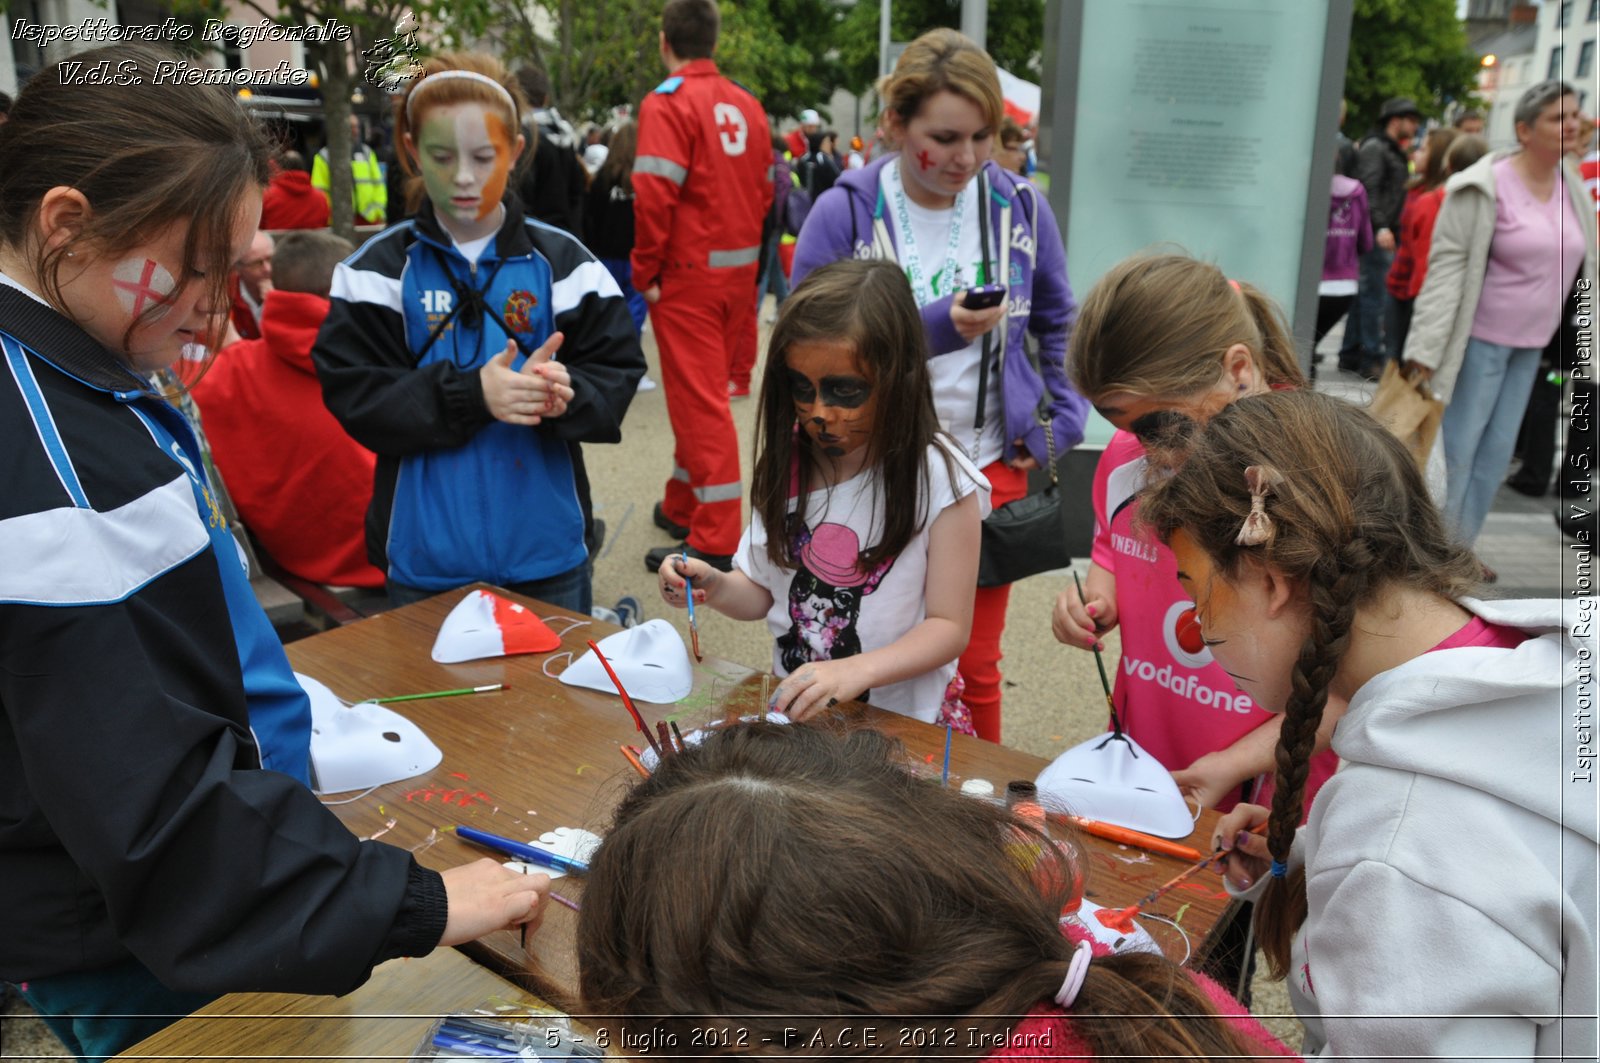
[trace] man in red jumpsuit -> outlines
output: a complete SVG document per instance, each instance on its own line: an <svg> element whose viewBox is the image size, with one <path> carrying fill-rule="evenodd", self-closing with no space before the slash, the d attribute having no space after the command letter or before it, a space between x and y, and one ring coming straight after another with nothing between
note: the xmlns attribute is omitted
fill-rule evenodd
<svg viewBox="0 0 1600 1063"><path fill-rule="evenodd" d="M671 76L642 101L634 172L636 235L631 260L633 282L647 300L660 355L663 386L675 439L674 469L654 514L656 524L687 544L688 553L727 571L741 534L742 491L737 433L729 406L728 382L736 351L756 344L757 310L753 296L764 220L773 194L769 124L761 104L749 92L720 75L712 58L720 22L715 0L668 0L662 15L661 54ZM654 573L666 555L686 548L677 544L648 552L645 567Z"/></svg>

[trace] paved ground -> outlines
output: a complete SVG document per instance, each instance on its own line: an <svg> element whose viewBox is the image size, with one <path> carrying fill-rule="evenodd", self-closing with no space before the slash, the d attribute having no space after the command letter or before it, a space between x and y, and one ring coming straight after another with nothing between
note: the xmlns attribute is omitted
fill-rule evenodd
<svg viewBox="0 0 1600 1063"><path fill-rule="evenodd" d="M1049 616L1055 595L1071 581L1068 570L1036 576L1014 585L1003 646L1006 681L1003 734L1005 744L1050 758L1104 728L1104 700L1091 654L1056 644L1050 633ZM660 389L638 394L626 420L624 444L586 449L598 514L608 522L608 536L596 565L595 601L607 605L623 595L637 595L647 616L665 616L681 622L682 614L664 607L641 560L646 550L669 540L651 524L651 511L670 468L673 441ZM1534 500L1502 488L1479 545L1482 558L1500 573L1499 583L1487 591L1491 597L1558 597L1564 584L1571 586L1576 551L1566 549L1550 514L1555 499ZM700 618L702 644L706 652L759 668L770 662L771 643L764 624L734 622L705 609ZM1282 987L1257 979L1254 1008L1287 1043L1297 1046L1300 1036ZM29 1052L60 1055L58 1045L37 1024L6 1020L0 1053L10 1059ZM1319 388L1355 399L1369 397L1373 386L1333 369L1331 353L1326 359ZM748 474L755 401L739 400L732 403ZM645 345L654 378L659 379L653 338L646 332ZM1120 647L1115 632L1104 640L1113 666ZM1338 332L1324 340L1324 351L1337 350Z"/></svg>

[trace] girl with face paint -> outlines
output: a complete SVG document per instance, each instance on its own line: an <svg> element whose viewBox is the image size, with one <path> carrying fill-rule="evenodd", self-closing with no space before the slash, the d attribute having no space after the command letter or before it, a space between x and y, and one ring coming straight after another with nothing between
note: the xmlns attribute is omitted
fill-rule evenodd
<svg viewBox="0 0 1600 1063"><path fill-rule="evenodd" d="M942 426L991 482L997 507L1027 495L1030 473L1080 442L1088 405L1067 380L1062 361L1075 309L1062 242L1048 204L1031 183L991 159L1005 109L998 71L991 57L972 41L952 29L936 29L908 45L882 89L882 133L896 150L842 176L817 199L797 243L793 274L796 283L824 263L855 257L884 258L899 264L912 287L923 328L934 406ZM1001 740L1001 638L1006 622L1010 586L976 587L973 630L959 667L977 735L991 741ZM969 309L967 295L977 285L1005 288L1000 305ZM1050 431L1039 420L1042 405Z"/></svg>
<svg viewBox="0 0 1600 1063"><path fill-rule="evenodd" d="M766 619L774 638L774 671L782 677L770 707L802 720L852 698L930 722L938 717L944 692L970 631L981 519L988 511L989 483L939 428L931 397L921 322L905 276L890 262L850 260L819 268L786 301L773 335L761 389L751 503L753 516L727 574L701 560L672 555L659 568L661 594L670 606L686 608L686 576L699 602L740 620Z"/></svg>
<svg viewBox="0 0 1600 1063"><path fill-rule="evenodd" d="M1140 496L1143 520L1177 557L1179 577L1195 604L1199 634L1223 668L1283 723L1275 752L1278 782L1271 809L1243 803L1217 822L1212 844L1228 851L1225 870L1235 896L1256 897L1255 937L1306 1026L1306 1058L1596 1058L1597 887L1596 802L1588 716L1595 697L1593 599L1480 601L1468 596L1479 582L1477 561L1451 534L1404 445L1360 408L1308 390L1247 396L1218 413L1199 431L1181 468ZM1349 704L1332 738L1341 768L1321 789L1302 828L1301 807L1317 733L1334 698Z"/></svg>
<svg viewBox="0 0 1600 1063"><path fill-rule="evenodd" d="M61 62L27 81L0 133L0 496L0 763L28 769L0 772L0 884L0 981L14 984L76 1058L106 1059L226 991L345 993L364 982L375 964L539 919L547 881L513 874L489 859L436 873L382 840L357 842L310 790L311 710L271 625L255 599L192 425L148 380L221 330L229 272L245 258L258 225L270 147L229 91L160 78L184 60L167 50L124 43L75 56L89 69L114 64L118 84L90 84Z"/></svg>
<svg viewBox="0 0 1600 1063"><path fill-rule="evenodd" d="M328 406L352 436L379 455L374 502L368 518L369 557L386 572L390 599L402 604L483 579L586 614L592 606L588 538L591 519L579 442L614 442L645 363L621 291L603 265L569 234L529 220L505 190L527 146L519 118L528 108L511 76L489 56L466 53L432 57L396 107L396 129L413 200L421 199L414 218L373 238L335 271L330 312L313 353Z"/></svg>

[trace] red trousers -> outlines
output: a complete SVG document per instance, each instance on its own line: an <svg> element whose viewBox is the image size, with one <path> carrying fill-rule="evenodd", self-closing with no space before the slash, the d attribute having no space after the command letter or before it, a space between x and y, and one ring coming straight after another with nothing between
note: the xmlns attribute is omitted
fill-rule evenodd
<svg viewBox="0 0 1600 1063"><path fill-rule="evenodd" d="M662 297L649 311L659 351L664 392L675 440L673 473L664 486L663 513L675 523L689 526L688 544L707 555L730 555L735 551L742 532L742 489L737 432L729 406L728 385L732 368L745 345L755 349L758 315L753 298L756 265L727 269L684 269L669 271L661 280Z"/></svg>
<svg viewBox="0 0 1600 1063"><path fill-rule="evenodd" d="M1011 587L1007 585L977 588L974 603L972 630L968 645L959 660L959 671L965 684L964 700L971 713L976 734L980 738L998 744L1001 740L1001 643ZM1027 495L1027 472L1009 467L1003 460L994 462L982 470L991 485L991 507L996 508Z"/></svg>

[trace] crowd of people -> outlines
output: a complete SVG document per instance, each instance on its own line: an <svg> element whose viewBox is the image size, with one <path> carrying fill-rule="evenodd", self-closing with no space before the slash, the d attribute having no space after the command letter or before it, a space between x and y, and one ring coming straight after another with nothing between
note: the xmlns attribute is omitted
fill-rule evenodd
<svg viewBox="0 0 1600 1063"><path fill-rule="evenodd" d="M1 878L0 970L80 1058L102 1059L225 991L348 992L380 962L541 920L549 883L485 860L436 873L403 849L353 838L308 788L310 707L247 583L216 473L262 548L306 580L381 589L398 606L483 580L588 616L600 540L583 445L623 444L651 328L675 446L653 522L672 539L643 558L667 607L705 606L771 631L772 708L802 722L852 699L999 742L1009 584L979 585L984 521L1082 440L1091 406L1117 429L1093 477L1094 549L1084 588L1063 587L1051 620L1061 644L1098 652L1108 631L1169 684L1120 668L1111 707L1197 807L1217 809L1231 889L1254 904L1230 931L1260 944L1306 1025L1305 1055L1595 1055L1596 825L1593 787L1565 788L1564 705L1593 693L1594 632L1560 602L1474 599L1486 571L1471 550L1569 293L1593 291L1596 211L1568 157L1580 136L1576 93L1559 81L1535 85L1517 107L1517 150L1487 154L1475 134L1430 133L1414 181L1404 151L1422 111L1396 99L1334 178L1319 338L1346 312L1346 367L1393 359L1444 399L1445 496L1435 500L1407 448L1361 409L1311 390L1280 310L1258 286L1185 254L1139 254L1074 295L1058 222L1030 179L1026 132L1007 120L995 62L959 32L935 29L908 45L881 86L880 151L841 145L813 111L783 137L753 94L719 73L716 0L666 0L658 50L667 78L604 137L579 136L552 106L545 78L472 51L433 55L395 101L395 162L360 157L353 207L389 224L355 247L326 231L325 161L282 152L225 92L200 86L81 84L48 69L25 84L0 131L0 350L6 361L0 631ZM1061 915L1077 903L1071 839L913 776L880 735L765 725L732 728L663 766L625 798L591 866L578 935L583 1006L642 1037L728 1015L770 1015L791 1052L864 1017L966 1016L986 1054L1192 1056L1292 1056L1218 983L1153 954L1111 954ZM747 486L730 402L754 394L758 427ZM154 69L164 51L121 45L84 56ZM762 365L758 306L773 286L780 305ZM179 364L198 426L160 381Z"/></svg>

